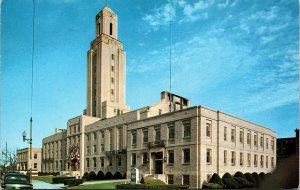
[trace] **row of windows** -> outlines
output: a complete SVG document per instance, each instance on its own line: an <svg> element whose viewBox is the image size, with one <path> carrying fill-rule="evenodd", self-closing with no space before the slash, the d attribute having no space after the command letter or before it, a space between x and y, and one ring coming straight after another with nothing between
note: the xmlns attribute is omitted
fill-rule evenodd
<svg viewBox="0 0 300 190"><path fill-rule="evenodd" d="M182 185L190 185L190 175L182 175L181 177L182 181ZM167 183L170 184L174 184L174 175L167 175Z"/></svg>
<svg viewBox="0 0 300 190"><path fill-rule="evenodd" d="M112 166L113 164L113 159L112 157L108 157L105 159L104 157L100 157L98 161L98 158L97 157L93 157L92 160L92 167L96 168L97 166L97 162L102 169L105 165L105 161L107 162L106 166ZM117 166L122 166L122 157L123 156L119 155L116 157L117 161ZM90 164L90 158L86 158L86 166L87 168L91 167Z"/></svg>
<svg viewBox="0 0 300 190"><path fill-rule="evenodd" d="M264 167L264 165L267 169L269 166L269 156L260 155L260 167ZM206 158L207 158L206 160L207 164L212 164L212 149L207 149ZM236 153L235 151L231 151L231 165L234 166L236 165ZM225 166L227 165L228 157L228 155L227 150L224 150L223 157L223 162ZM239 157L240 158L239 162L240 166L244 166L244 153L240 152ZM259 155L255 154L254 153L253 166L256 167L258 166L258 159ZM251 154L249 153L247 153L247 166L250 167L251 165ZM275 167L274 158L275 157L271 157L271 167L273 168Z"/></svg>

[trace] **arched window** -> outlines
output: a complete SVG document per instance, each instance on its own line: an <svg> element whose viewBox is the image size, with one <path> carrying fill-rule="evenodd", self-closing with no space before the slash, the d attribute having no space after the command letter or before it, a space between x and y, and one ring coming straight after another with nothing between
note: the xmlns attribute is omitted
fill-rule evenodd
<svg viewBox="0 0 300 190"><path fill-rule="evenodd" d="M113 25L114 24L110 23L110 35L114 34L113 33Z"/></svg>

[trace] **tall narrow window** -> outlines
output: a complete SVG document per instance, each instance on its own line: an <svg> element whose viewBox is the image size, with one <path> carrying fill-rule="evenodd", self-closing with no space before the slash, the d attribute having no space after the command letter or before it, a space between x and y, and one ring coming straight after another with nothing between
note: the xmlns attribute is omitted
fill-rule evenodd
<svg viewBox="0 0 300 190"><path fill-rule="evenodd" d="M118 166L122 166L122 156L118 155L120 156L117 156L117 162Z"/></svg>
<svg viewBox="0 0 300 190"><path fill-rule="evenodd" d="M265 137L261 136L260 141L260 146L263 147L264 143L264 138Z"/></svg>
<svg viewBox="0 0 300 190"><path fill-rule="evenodd" d="M268 149L268 138L266 138L266 149Z"/></svg>
<svg viewBox="0 0 300 190"><path fill-rule="evenodd" d="M232 152L231 159L231 165L234 166L235 164L236 158L236 154L233 150Z"/></svg>
<svg viewBox="0 0 300 190"><path fill-rule="evenodd" d="M122 129L120 126L118 129L118 150L122 149L123 140L122 133Z"/></svg>
<svg viewBox="0 0 300 190"><path fill-rule="evenodd" d="M174 164L174 150L169 150L168 153L168 164Z"/></svg>
<svg viewBox="0 0 300 190"><path fill-rule="evenodd" d="M263 167L264 163L264 157L265 156L261 155L260 166Z"/></svg>
<svg viewBox="0 0 300 190"><path fill-rule="evenodd" d="M227 165L227 150L224 150L224 165Z"/></svg>
<svg viewBox="0 0 300 190"><path fill-rule="evenodd" d="M155 141L160 141L161 139L161 134L160 127L156 127L158 128L155 128Z"/></svg>
<svg viewBox="0 0 300 190"><path fill-rule="evenodd" d="M227 141L227 127L224 127L224 141Z"/></svg>
<svg viewBox="0 0 300 190"><path fill-rule="evenodd" d="M266 156L266 168L268 168L268 156Z"/></svg>
<svg viewBox="0 0 300 190"><path fill-rule="evenodd" d="M244 131L242 129L240 132L240 143L243 143L244 141Z"/></svg>
<svg viewBox="0 0 300 190"><path fill-rule="evenodd" d="M132 153L132 155L131 159L132 157L131 161L131 165L134 166L136 165L136 153Z"/></svg>
<svg viewBox="0 0 300 190"><path fill-rule="evenodd" d="M186 164L190 163L190 149L183 149L183 163Z"/></svg>
<svg viewBox="0 0 300 190"><path fill-rule="evenodd" d="M175 128L173 124L172 125L170 124L168 129L169 131L169 140L174 140L175 138Z"/></svg>
<svg viewBox="0 0 300 190"><path fill-rule="evenodd" d="M113 150L113 129L111 129L109 130L110 134L110 141L109 139L110 146L110 150Z"/></svg>
<svg viewBox="0 0 300 190"><path fill-rule="evenodd" d="M207 137L211 137L211 123L206 123L206 135Z"/></svg>
<svg viewBox="0 0 300 190"><path fill-rule="evenodd" d="M275 165L274 162L274 157L271 157L271 166L273 169Z"/></svg>
<svg viewBox="0 0 300 190"><path fill-rule="evenodd" d="M212 150L211 149L207 149L207 164L211 164L212 162L212 158L211 160L212 154Z"/></svg>
<svg viewBox="0 0 300 190"><path fill-rule="evenodd" d="M235 142L235 129L231 129L231 142Z"/></svg>
<svg viewBox="0 0 300 190"><path fill-rule="evenodd" d="M110 35L113 35L113 25L114 24L110 23Z"/></svg>
<svg viewBox="0 0 300 190"><path fill-rule="evenodd" d="M190 137L191 135L191 121L189 120L185 120L181 123L183 123L184 133L183 137Z"/></svg>
<svg viewBox="0 0 300 190"><path fill-rule="evenodd" d="M143 165L146 165L148 162L148 153L143 153L142 162Z"/></svg>
<svg viewBox="0 0 300 190"><path fill-rule="evenodd" d="M251 135L249 131L247 134L247 144L250 145L251 143Z"/></svg>
<svg viewBox="0 0 300 190"><path fill-rule="evenodd" d="M255 153L254 158L254 166L257 167L257 155Z"/></svg>
<svg viewBox="0 0 300 190"><path fill-rule="evenodd" d="M100 23L98 23L97 26L98 31L98 35L100 35L101 31L100 30Z"/></svg>
<svg viewBox="0 0 300 190"><path fill-rule="evenodd" d="M136 145L137 139L136 140L137 136L136 131L132 131L132 145Z"/></svg>
<svg viewBox="0 0 300 190"><path fill-rule="evenodd" d="M251 165L251 154L249 152L247 155L247 162L249 168Z"/></svg>
<svg viewBox="0 0 300 190"><path fill-rule="evenodd" d="M256 133L254 136L254 146L257 146L258 145L257 140L258 142L258 137Z"/></svg>
<svg viewBox="0 0 300 190"><path fill-rule="evenodd" d="M243 153L240 153L240 166L243 166L244 157Z"/></svg>
<svg viewBox="0 0 300 190"><path fill-rule="evenodd" d="M143 130L143 143L147 143L148 141L148 130Z"/></svg>

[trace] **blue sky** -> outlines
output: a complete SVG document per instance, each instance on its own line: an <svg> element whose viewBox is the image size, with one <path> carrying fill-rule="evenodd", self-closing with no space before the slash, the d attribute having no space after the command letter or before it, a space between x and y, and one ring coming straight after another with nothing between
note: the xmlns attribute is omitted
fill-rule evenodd
<svg viewBox="0 0 300 190"><path fill-rule="evenodd" d="M108 5L119 17L119 40L123 42L127 57L127 68L126 101L132 110L151 104L159 100L161 91L169 89L169 52L170 42L169 21L171 15L172 21L172 92L190 99L192 105L202 105L216 110L220 110L265 126L277 131L277 137L294 136L294 129L298 127L299 104L298 83L298 28L298 1L294 0L214 0L172 0L170 5L169 0L109 0ZM95 38L95 16L104 6L105 0L36 0L33 118L33 145L40 147L43 137L53 134L55 128L66 128L67 120L81 114L86 104L86 53L89 48L89 43ZM32 0L3 0L1 6L1 146L7 141L10 148L22 148L28 145L22 141L21 133L25 130L29 133L32 35Z"/></svg>

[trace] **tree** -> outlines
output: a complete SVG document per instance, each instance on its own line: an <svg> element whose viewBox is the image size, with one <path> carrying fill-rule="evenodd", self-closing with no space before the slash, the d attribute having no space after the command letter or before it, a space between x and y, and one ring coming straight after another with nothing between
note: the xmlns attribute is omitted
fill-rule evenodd
<svg viewBox="0 0 300 190"><path fill-rule="evenodd" d="M6 150L8 149L1 151L0 162L1 166L3 166L9 170L16 170L16 163L17 159L16 154L16 150Z"/></svg>

